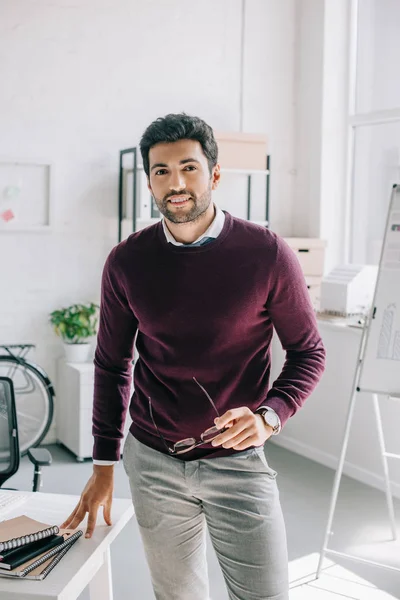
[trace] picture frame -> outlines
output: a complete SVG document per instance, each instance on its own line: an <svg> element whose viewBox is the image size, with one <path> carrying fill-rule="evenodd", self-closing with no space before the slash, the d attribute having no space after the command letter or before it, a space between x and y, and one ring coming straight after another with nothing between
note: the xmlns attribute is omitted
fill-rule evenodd
<svg viewBox="0 0 400 600"><path fill-rule="evenodd" d="M44 232L52 230L53 221L54 164L47 160L40 160L0 158L0 233L15 232Z"/></svg>

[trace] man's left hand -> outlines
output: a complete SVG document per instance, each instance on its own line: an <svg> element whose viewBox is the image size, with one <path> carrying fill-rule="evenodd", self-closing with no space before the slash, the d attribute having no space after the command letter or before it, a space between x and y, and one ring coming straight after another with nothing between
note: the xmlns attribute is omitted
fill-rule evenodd
<svg viewBox="0 0 400 600"><path fill-rule="evenodd" d="M239 407L228 411L220 417L215 419L214 423L220 430L227 426L228 430L214 438L212 442L212 446L221 446L226 449L232 448L241 451L253 446L261 446L273 433L273 428L267 425L261 415L253 413L248 407Z"/></svg>

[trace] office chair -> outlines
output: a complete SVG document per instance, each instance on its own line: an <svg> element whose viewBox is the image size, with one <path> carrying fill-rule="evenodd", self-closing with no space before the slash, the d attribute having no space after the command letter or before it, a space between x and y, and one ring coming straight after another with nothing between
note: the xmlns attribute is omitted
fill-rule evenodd
<svg viewBox="0 0 400 600"><path fill-rule="evenodd" d="M3 484L18 471L20 460L20 454L18 434L18 426L13 383L11 379L6 377L0 377L0 488L2 488ZM53 460L49 451L43 448L33 448L28 451L28 456L34 467L34 473L32 491L36 492L40 489L42 476L41 467L50 465Z"/></svg>

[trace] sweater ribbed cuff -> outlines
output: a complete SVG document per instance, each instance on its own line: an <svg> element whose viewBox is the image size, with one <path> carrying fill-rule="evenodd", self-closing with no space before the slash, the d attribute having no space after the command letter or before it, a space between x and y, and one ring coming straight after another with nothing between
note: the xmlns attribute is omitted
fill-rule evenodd
<svg viewBox="0 0 400 600"><path fill-rule="evenodd" d="M120 451L121 439L110 439L99 436L94 436L94 440L93 453L92 455L94 459L98 460L115 461L119 461L120 457Z"/></svg>
<svg viewBox="0 0 400 600"><path fill-rule="evenodd" d="M277 396L271 396L267 395L267 397L263 404L263 405L267 406L272 409L276 412L280 420L281 426L281 430L292 415L290 409L285 401L281 397Z"/></svg>

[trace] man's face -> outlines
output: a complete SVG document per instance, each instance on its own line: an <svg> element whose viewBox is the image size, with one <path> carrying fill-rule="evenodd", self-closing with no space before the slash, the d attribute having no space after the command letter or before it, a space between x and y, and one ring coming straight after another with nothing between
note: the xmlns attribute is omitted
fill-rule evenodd
<svg viewBox="0 0 400 600"><path fill-rule="evenodd" d="M155 200L159 210L168 220L174 223L187 223L195 220L206 211L210 204L212 190L216 188L219 180L219 165L215 166L210 174L208 162L198 141L190 140L182 140L172 143L161 143L152 147L149 152L149 188Z"/></svg>

